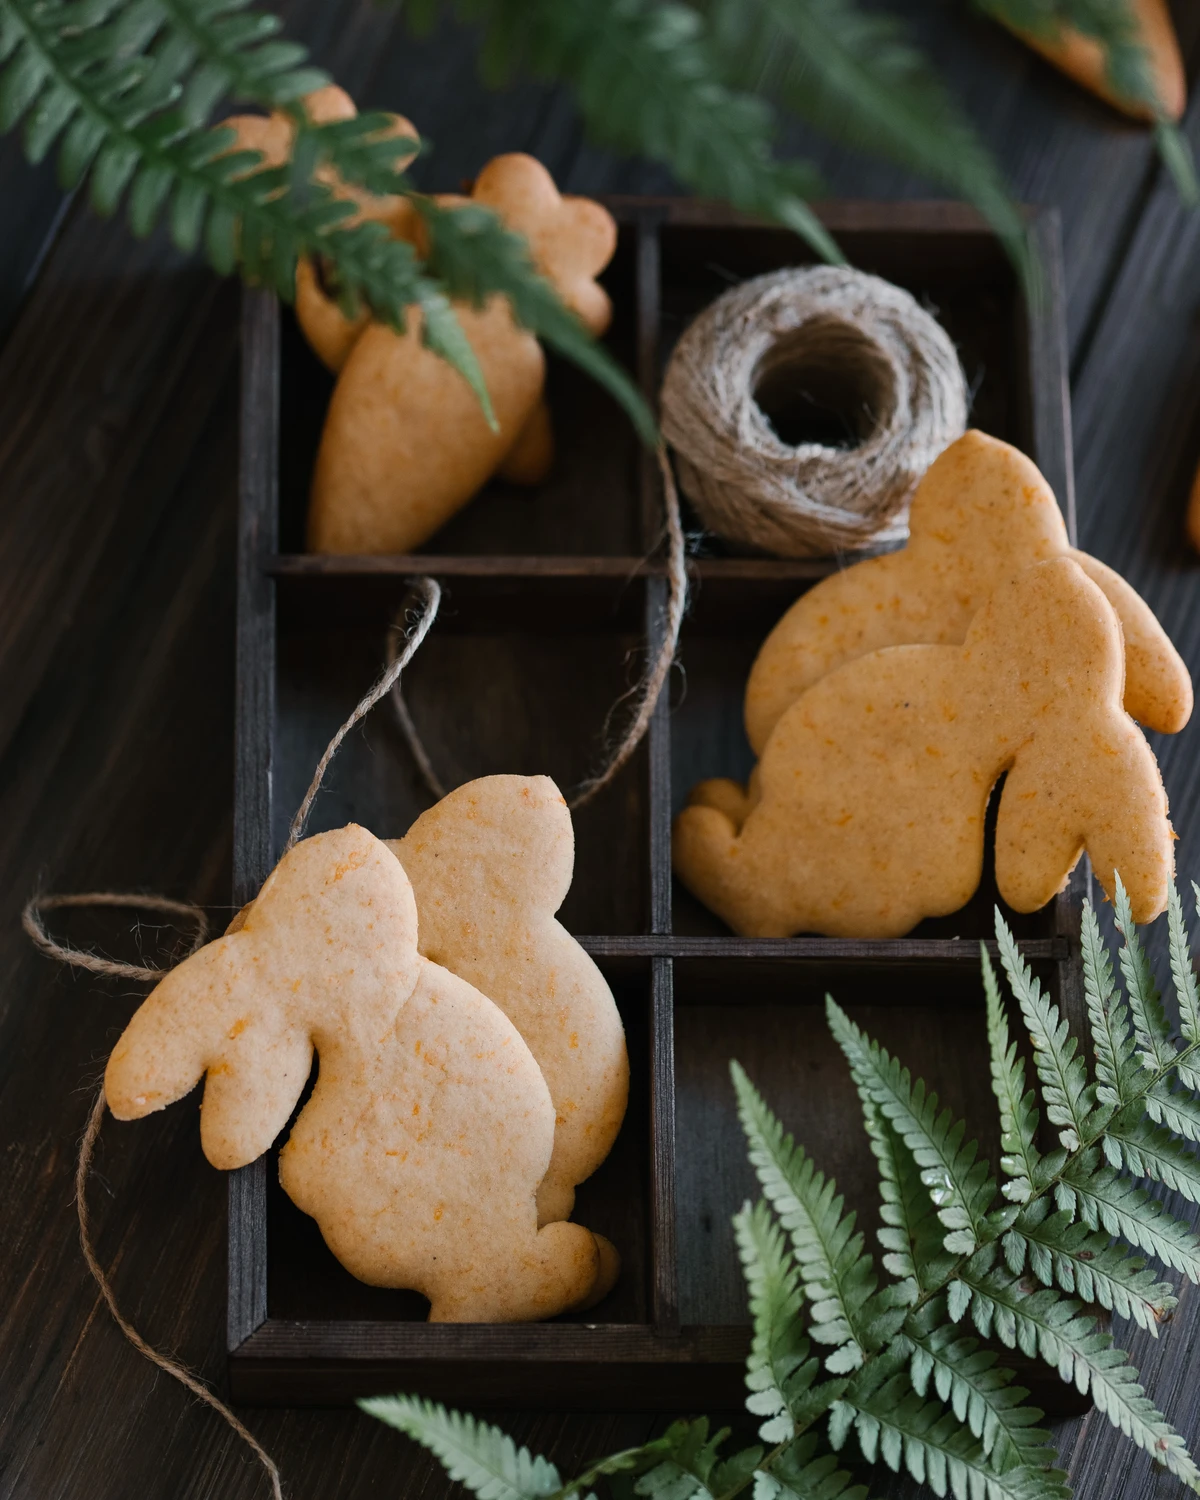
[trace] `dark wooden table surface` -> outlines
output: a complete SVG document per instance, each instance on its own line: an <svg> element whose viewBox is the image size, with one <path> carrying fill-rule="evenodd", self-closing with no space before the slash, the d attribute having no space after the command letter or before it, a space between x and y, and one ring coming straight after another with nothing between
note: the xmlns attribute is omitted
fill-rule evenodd
<svg viewBox="0 0 1200 1500"><path fill-rule="evenodd" d="M230 879L238 292L154 239L142 245L56 190L51 169L27 170L13 137L0 143L0 1162L0 1496L30 1500L262 1496L262 1473L217 1419L133 1353L108 1319L76 1246L73 1155L104 1056L140 998L126 985L62 972L32 951L19 929L18 910L33 887L150 889L227 907ZM1065 243L1081 542L1139 588L1200 674L1200 564L1181 541L1187 483L1200 457L1200 217L1182 210L1144 132L1123 123L962 6L915 0L908 6L925 43L954 80L1023 199L1061 207ZM395 11L352 0L294 0L289 26L365 105L404 110L434 142L426 182L453 186L499 149L535 152L571 191L670 191L663 172L588 147L568 101L535 84L489 95L477 83L471 37L447 28L414 43ZM135 1129L107 1128L92 1189L100 1252L136 1325L221 1385L224 1352L224 1182L199 1156L196 1110L178 1108ZM404 1439L353 1411L261 1410L242 1413L280 1463L295 1500L444 1495L451 1488L434 1465ZM1163 1410L1200 1446L1199 1290L1188 1286L1163 1340L1119 1328ZM1063 1458L1084 1500L1131 1500L1180 1492L1095 1414L1057 1429ZM647 1435L648 1417L530 1415L511 1418L512 1430L565 1466ZM1181 876L1200 877L1200 719L1158 746L1177 831ZM929 196L929 189L884 166L798 139L818 157L836 196ZM1200 9L1182 0L1175 8L1193 87L1200 76ZM1200 87L1185 126L1200 152ZM914 1493L895 1481L877 1493Z"/></svg>

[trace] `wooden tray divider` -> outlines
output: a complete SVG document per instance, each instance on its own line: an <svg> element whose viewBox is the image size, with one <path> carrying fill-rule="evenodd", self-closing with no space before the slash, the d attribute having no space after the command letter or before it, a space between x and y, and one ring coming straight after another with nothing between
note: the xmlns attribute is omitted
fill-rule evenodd
<svg viewBox="0 0 1200 1500"><path fill-rule="evenodd" d="M651 1089L651 1315L655 1333L663 1337L679 1334L678 1283L676 1255L674 999L672 959L665 953L651 958L650 1053ZM670 935L672 924L670 686L669 677L651 718L647 737L649 852L649 925L652 936ZM661 295L661 277L658 226L662 214L652 209L639 213L636 220L637 370L640 391L652 411L657 405ZM647 555L661 557L664 517L656 455L644 450L639 457L642 542ZM645 659L648 665L656 661L666 642L668 615L668 580L658 569L645 582Z"/></svg>
<svg viewBox="0 0 1200 1500"><path fill-rule="evenodd" d="M957 1013L983 1002L967 978L979 966L979 943L979 917L901 940L744 939L695 925L672 886L670 840L673 801L672 722L668 683L625 784L644 845L610 873L638 893L579 941L607 973L626 1012L638 1095L629 1111L644 1198L633 1195L626 1301L609 1321L506 1326L430 1325L375 1303L328 1305L329 1276L292 1245L302 1234L293 1214L268 1253L269 1225L281 1224L273 1154L230 1176L228 1346L234 1396L269 1403L343 1401L368 1392L409 1389L462 1406L508 1404L569 1408L720 1409L740 1403L749 1327L697 1296L710 1284L695 1273L698 1239L677 1244L677 1224L694 1225L699 1199L677 1202L677 1184L696 1180L694 1125L729 1110L723 1049L695 1090L696 1030L716 1014L819 1005L827 982L849 1005L926 1007L948 1001ZM639 661L654 661L665 640L668 594L660 478L654 453L629 451L626 478L610 500L628 520L583 531L530 529L514 555L472 544L477 536L508 537L507 529L447 531L442 550L408 556L314 556L287 550L297 536L307 430L297 413L320 411L322 374L299 366L295 334L273 297L251 290L244 301L234 894L237 904L252 900L277 858L272 756L297 743L294 716L310 712L295 683L295 641L324 643L327 624L373 632L407 576L426 574L449 581L452 605L436 632L512 635L570 629L641 640ZM943 287L981 350L974 357L993 396L999 381L998 431L1030 449L1061 499L1073 540L1075 525L1058 223L1054 213L1032 212L1029 232L1044 269L1041 300L1021 313L1002 254L976 215L956 204L842 204L822 208L823 219L869 267L877 248L900 281ZM808 258L800 242L713 205L677 199L611 199L622 229L616 280L628 314L617 338L653 408L668 340L723 277ZM844 560L715 555L687 560L694 591L684 651L725 650L719 712L729 715L730 660L762 637L802 586L844 566ZM1043 922L1030 923L1019 945L1077 1024L1083 1008L1078 968L1079 911L1088 876L1082 867ZM706 752L708 725L690 728L675 724L680 765ZM610 422L595 394L567 409ZM317 674L321 713L340 700ZM283 428L300 438L282 469ZM582 554L564 552L576 535L596 538ZM281 789L298 779L296 764L278 767ZM614 427L575 428L606 440ZM310 1279L295 1293L295 1265ZM677 1142L676 1114L691 1124ZM534 550L544 535L560 550Z"/></svg>

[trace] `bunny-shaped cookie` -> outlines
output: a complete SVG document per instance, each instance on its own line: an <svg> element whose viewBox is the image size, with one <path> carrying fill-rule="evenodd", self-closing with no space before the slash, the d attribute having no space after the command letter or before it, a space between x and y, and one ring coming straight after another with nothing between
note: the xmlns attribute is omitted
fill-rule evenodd
<svg viewBox="0 0 1200 1500"><path fill-rule="evenodd" d="M215 1166L232 1170L259 1157L283 1130L308 1081L314 1046L320 1057L319 1077L280 1154L280 1180L291 1198L317 1221L331 1250L354 1275L372 1284L415 1289L430 1298L432 1321L515 1321L548 1317L588 1301L602 1269L598 1238L579 1226L559 1221L538 1229L535 1195L554 1148L554 1109L542 1074L515 1027L485 995L417 953L417 911L410 883L397 859L365 829L352 825L304 840L286 855L230 931L167 974L140 1007L112 1053L104 1079L108 1105L119 1119L139 1118L182 1097L207 1073L200 1128L205 1154Z"/></svg>
<svg viewBox="0 0 1200 1500"><path fill-rule="evenodd" d="M572 883L574 840L570 814L559 790L550 778L498 774L460 786L417 819L403 839L388 842L412 882L418 908L420 952L484 991L516 1025L545 1076L556 1111L554 1151L538 1194L539 1223L569 1218L577 1184L587 1178L606 1157L621 1125L628 1097L628 1064L623 1028L611 991L593 961L554 917Z"/></svg>
<svg viewBox="0 0 1200 1500"><path fill-rule="evenodd" d="M941 453L918 486L911 508L909 542L902 550L855 564L817 583L786 612L765 641L752 668L745 694L745 723L751 746L760 755L779 718L806 689L837 666L880 647L911 643L960 643L974 614L998 585L1037 562L1057 556L1071 556L1103 591L1122 621L1126 650L1125 707L1146 727L1173 734L1185 725L1193 708L1190 674L1151 611L1132 588L1100 561L1070 548L1064 521L1052 491L1032 461L1009 445L972 429Z"/></svg>
<svg viewBox="0 0 1200 1500"><path fill-rule="evenodd" d="M1123 707L1124 661L1120 621L1102 592L1075 561L1063 556L1037 565L997 589L972 622L962 646L914 645L878 649L825 675L792 704L772 730L759 764L760 799L738 827L737 787L721 782L700 784L674 826L674 864L684 884L741 935L784 937L806 930L841 937L893 937L906 933L924 917L952 913L968 901L981 879L986 805L997 779L1007 770L996 830L996 878L1001 895L1016 911L1034 911L1060 890L1085 848L1105 889L1112 895L1116 870L1127 885L1135 922L1147 922L1164 910L1173 870L1172 835L1161 778L1150 747Z"/></svg>

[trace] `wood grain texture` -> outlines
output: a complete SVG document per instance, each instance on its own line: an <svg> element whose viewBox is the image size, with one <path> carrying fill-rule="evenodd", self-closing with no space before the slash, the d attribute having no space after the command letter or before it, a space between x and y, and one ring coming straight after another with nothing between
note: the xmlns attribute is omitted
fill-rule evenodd
<svg viewBox="0 0 1200 1500"><path fill-rule="evenodd" d="M73 209L0 355L0 718L0 864L5 916L0 933L0 1126L6 1211L0 1218L0 1495L25 1500L138 1495L237 1500L265 1493L261 1474L221 1426L129 1351L105 1317L75 1248L70 1166L90 1086L137 995L58 972L27 949L15 916L31 887L138 886L228 903L232 753L236 298L171 257ZM1019 196L1062 209L1082 544L1129 573L1200 668L1195 565L1179 538L1186 475L1200 453L1195 221L1179 212L1142 131L1118 121L1002 33L961 9L910 1L922 34L1005 163ZM409 110L437 148L422 168L430 185L453 186L497 149L534 149L574 191L670 191L665 173L585 147L571 107L536 83L492 95L477 88L471 38L448 26L414 46L390 9L314 0L287 8L291 26L365 103ZM186 1106L134 1130L106 1124L94 1197L101 1254L139 1326L222 1382L223 1183L200 1162L194 1111ZM433 1460L354 1412L255 1410L247 1418L281 1463L293 1497L442 1499L453 1492ZM1191 1288L1158 1343L1118 1327L1162 1406L1193 1443L1200 1439L1200 1397L1190 1359L1200 1333L1200 1300ZM1081 1497L1122 1500L1176 1493L1095 1416L1056 1429ZM505 1415L511 1431L570 1471L588 1457L642 1440L661 1420L646 1416ZM1159 747L1177 829L1181 875L1200 876L1200 765L1194 729ZM0 217L37 247L2 260L0 287L16 304L54 215L19 169L0 174ZM832 192L857 196L914 196L928 187L848 152L819 151ZM1175 6L1193 85L1200 65L1200 10ZM75 935L127 952L128 933L102 922ZM914 1485L885 1478L871 1493L912 1497Z"/></svg>

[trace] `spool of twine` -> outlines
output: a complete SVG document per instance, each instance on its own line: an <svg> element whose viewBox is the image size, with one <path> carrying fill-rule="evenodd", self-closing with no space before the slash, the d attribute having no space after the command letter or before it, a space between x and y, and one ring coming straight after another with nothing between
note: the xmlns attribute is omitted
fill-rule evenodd
<svg viewBox="0 0 1200 1500"><path fill-rule="evenodd" d="M789 268L748 281L719 297L684 331L668 365L661 396L663 433L675 451L680 483L705 527L723 538L784 557L804 557L902 541L907 535L907 511L916 483L938 454L965 431L970 396L954 346L944 329L905 291L880 278L845 267ZM825 405L838 414L847 427L846 443L787 442L777 433L761 403L785 405L799 397Z"/></svg>

